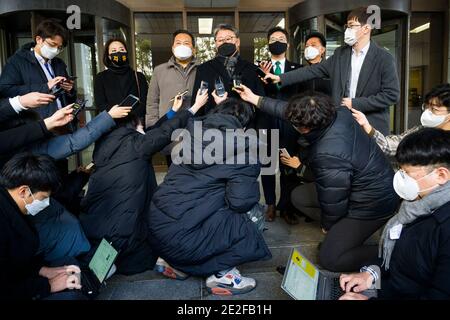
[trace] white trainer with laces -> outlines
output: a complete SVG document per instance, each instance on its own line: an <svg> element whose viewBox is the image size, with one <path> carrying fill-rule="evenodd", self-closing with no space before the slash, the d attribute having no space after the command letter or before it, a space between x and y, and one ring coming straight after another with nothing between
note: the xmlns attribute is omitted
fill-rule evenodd
<svg viewBox="0 0 450 320"><path fill-rule="evenodd" d="M228 296L248 293L256 287L256 283L255 279L247 277L242 277L238 269L234 268L221 277L216 277L216 275L212 275L206 279L206 284L207 290L211 293L217 295L221 295Z"/></svg>

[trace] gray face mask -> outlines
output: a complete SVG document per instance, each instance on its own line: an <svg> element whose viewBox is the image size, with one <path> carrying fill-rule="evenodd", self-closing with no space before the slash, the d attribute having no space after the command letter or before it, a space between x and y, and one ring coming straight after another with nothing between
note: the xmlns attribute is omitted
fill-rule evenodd
<svg viewBox="0 0 450 320"><path fill-rule="evenodd" d="M29 188L28 188L31 195L33 199L32 203L28 204L26 203L24 199L22 200L24 201L26 210L29 215L34 216L49 206L49 198L48 197L42 200L35 199L34 195L33 194Z"/></svg>

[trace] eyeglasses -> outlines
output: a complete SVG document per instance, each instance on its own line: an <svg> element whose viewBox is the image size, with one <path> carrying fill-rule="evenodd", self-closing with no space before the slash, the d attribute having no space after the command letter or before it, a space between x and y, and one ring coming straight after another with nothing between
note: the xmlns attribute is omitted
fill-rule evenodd
<svg viewBox="0 0 450 320"><path fill-rule="evenodd" d="M48 45L53 48L56 47L55 45L50 43L45 40L43 41ZM57 48L60 52L63 51L64 47L62 46L58 46Z"/></svg>
<svg viewBox="0 0 450 320"><path fill-rule="evenodd" d="M424 111L428 109L434 114L437 115L445 115L449 113L449 111L446 106L440 105L423 103L422 106L422 111Z"/></svg>
<svg viewBox="0 0 450 320"><path fill-rule="evenodd" d="M220 44L221 43L228 42L226 43L233 41L238 37L235 36L229 36L225 38L219 38L215 39L216 42Z"/></svg>
<svg viewBox="0 0 450 320"><path fill-rule="evenodd" d="M362 26L361 24L355 25L357 24L348 25L350 24L345 24L344 27L344 29L351 28L349 29L354 29L356 27L362 27Z"/></svg>

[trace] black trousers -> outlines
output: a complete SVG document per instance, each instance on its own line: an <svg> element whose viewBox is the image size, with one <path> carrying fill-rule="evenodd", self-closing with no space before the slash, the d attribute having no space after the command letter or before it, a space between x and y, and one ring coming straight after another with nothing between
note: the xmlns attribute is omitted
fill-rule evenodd
<svg viewBox="0 0 450 320"><path fill-rule="evenodd" d="M268 155L270 156L271 144L276 141L272 141L271 129L275 129L279 130L279 147L287 149L291 156L296 155L298 150L297 139L298 141L298 132L288 123L280 119L274 119L264 113L257 115L258 119L257 121L259 129L266 129L267 131ZM300 180L295 173L296 172L289 174L290 169L280 163L279 167L280 171L280 198L277 206L279 210L287 210L291 213L295 208L291 203L290 195L292 191L300 182ZM262 175L261 179L265 200L267 205L276 205L276 175Z"/></svg>
<svg viewBox="0 0 450 320"><path fill-rule="evenodd" d="M387 222L388 218L380 220L362 220L344 217L335 224L331 228L327 233L324 240L321 245L319 256L320 265L325 269L336 272L350 272L359 271L360 267L371 262L377 258L378 250L378 245L368 245L364 243L368 239ZM303 213L314 220L320 221L321 212L316 190L315 183L307 183L296 188L291 195L294 206Z"/></svg>
<svg viewBox="0 0 450 320"><path fill-rule="evenodd" d="M380 220L362 220L347 218L343 218L333 226L328 232L321 246L319 254L319 259L321 266L328 270L336 272L353 272L358 271L363 266L368 264L372 261L377 258L378 248L378 244L370 245L364 244L366 240L384 225L388 219Z"/></svg>

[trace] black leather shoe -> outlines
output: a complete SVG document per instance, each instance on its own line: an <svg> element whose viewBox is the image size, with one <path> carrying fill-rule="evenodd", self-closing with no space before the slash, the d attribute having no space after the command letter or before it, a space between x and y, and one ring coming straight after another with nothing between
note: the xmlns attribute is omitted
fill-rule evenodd
<svg viewBox="0 0 450 320"><path fill-rule="evenodd" d="M268 205L265 216L266 217L266 221L271 222L273 222L275 220L276 216L276 212L275 205Z"/></svg>
<svg viewBox="0 0 450 320"><path fill-rule="evenodd" d="M290 215L287 211L284 211L280 212L280 217L281 217L285 220L288 225L295 225L299 223L299 221L297 217L295 215L291 214Z"/></svg>

